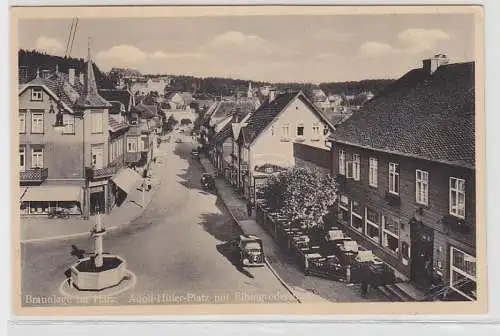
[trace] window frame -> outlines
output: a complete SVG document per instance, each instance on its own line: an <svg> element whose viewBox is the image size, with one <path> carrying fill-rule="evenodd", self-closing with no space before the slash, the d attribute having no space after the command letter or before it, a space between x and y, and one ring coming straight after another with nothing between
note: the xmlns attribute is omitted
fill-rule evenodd
<svg viewBox="0 0 500 336"><path fill-rule="evenodd" d="M356 153L353 153L352 156L352 179L356 181L360 181L360 161L361 163L360 155Z"/></svg>
<svg viewBox="0 0 500 336"><path fill-rule="evenodd" d="M95 144L91 145L91 164L94 169L101 169L105 167L106 166L105 159L104 155L105 155L104 145L102 144ZM98 155L93 151L98 150L96 149L100 149L96 152L102 152L100 165L96 164L99 162L97 161ZM95 164L94 161L94 154L95 156Z"/></svg>
<svg viewBox="0 0 500 336"><path fill-rule="evenodd" d="M104 112L92 111L91 114L91 133L94 134L103 134L104 132ZM93 118L98 118L96 119Z"/></svg>
<svg viewBox="0 0 500 336"><path fill-rule="evenodd" d="M378 186L378 159L374 157L369 157L369 186L377 188Z"/></svg>
<svg viewBox="0 0 500 336"><path fill-rule="evenodd" d="M416 203L421 205L428 206L429 200L429 172L423 170L417 169L416 168L415 177L415 197ZM425 180L424 178L425 175Z"/></svg>
<svg viewBox="0 0 500 336"><path fill-rule="evenodd" d="M127 143L126 148L128 153L137 153L138 151L138 144L137 137L127 137ZM130 150L129 149L129 145L133 145L130 147L134 147Z"/></svg>
<svg viewBox="0 0 500 336"><path fill-rule="evenodd" d="M26 134L26 125L27 111L25 110L19 110L19 134Z"/></svg>
<svg viewBox="0 0 500 336"><path fill-rule="evenodd" d="M20 146L19 149L19 161L20 171L23 172L26 170L26 150L27 152L26 146ZM23 165L21 165L21 156L23 156Z"/></svg>
<svg viewBox="0 0 500 336"><path fill-rule="evenodd" d="M389 177L389 182L388 180L389 186L389 193L393 194L394 195L399 195L400 189L400 181L399 164L394 162L389 162L389 173L388 171ZM393 190L397 188L397 191ZM391 189L391 184L393 188Z"/></svg>
<svg viewBox="0 0 500 336"><path fill-rule="evenodd" d="M42 147L32 147L31 150L31 168L33 169L40 168L44 168L44 148ZM38 165L40 162L41 160L41 165L42 166ZM37 155L34 154L36 153Z"/></svg>
<svg viewBox="0 0 500 336"><path fill-rule="evenodd" d="M305 127L303 122L299 121L298 123L297 121L296 130L296 137L305 137ZM299 134L299 127L302 131L302 134Z"/></svg>
<svg viewBox="0 0 500 336"><path fill-rule="evenodd" d="M458 178L454 177L449 177L449 214L456 217L461 219L465 219L466 211L465 207L466 197L466 188L465 183L466 183L465 179ZM463 209L460 209L459 204L460 204L459 199L459 194L463 194ZM456 206L452 205L453 201L452 196L455 192L456 196ZM459 186L461 181L463 185L463 192ZM456 181L455 182L452 188L452 180ZM452 212L454 208L457 208L456 212ZM461 210L463 210L463 214L458 213Z"/></svg>
<svg viewBox="0 0 500 336"><path fill-rule="evenodd" d="M70 135L74 135L75 133L75 119L74 115L68 114L64 114L63 116L63 120L64 128L62 134ZM69 127L70 125L71 127L71 128Z"/></svg>
<svg viewBox="0 0 500 336"><path fill-rule="evenodd" d="M45 115L44 115L43 111L39 112L32 112L31 115L31 134L44 134ZM35 120L41 120L41 125L39 125L41 128L42 129L38 131L38 127L34 127L35 125ZM41 118L36 118L39 117Z"/></svg>
<svg viewBox="0 0 500 336"><path fill-rule="evenodd" d="M314 140L319 140L320 136L321 126L319 123L313 123L312 128L312 134L311 139Z"/></svg>
<svg viewBox="0 0 500 336"><path fill-rule="evenodd" d="M343 150L339 150L339 175L341 175L346 176L346 168L345 151Z"/></svg>
<svg viewBox="0 0 500 336"><path fill-rule="evenodd" d="M290 124L288 123L282 125L282 130L283 138L288 138L290 135L289 128Z"/></svg>
<svg viewBox="0 0 500 336"><path fill-rule="evenodd" d="M31 101L43 101L44 94L43 91L44 91L42 87L32 87L31 90Z"/></svg>

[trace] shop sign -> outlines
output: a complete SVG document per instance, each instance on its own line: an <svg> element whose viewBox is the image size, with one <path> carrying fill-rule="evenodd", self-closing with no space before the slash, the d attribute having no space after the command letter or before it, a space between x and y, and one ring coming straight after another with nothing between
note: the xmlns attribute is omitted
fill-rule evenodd
<svg viewBox="0 0 500 336"><path fill-rule="evenodd" d="M104 192L104 186L94 186L89 188L91 193L93 193Z"/></svg>

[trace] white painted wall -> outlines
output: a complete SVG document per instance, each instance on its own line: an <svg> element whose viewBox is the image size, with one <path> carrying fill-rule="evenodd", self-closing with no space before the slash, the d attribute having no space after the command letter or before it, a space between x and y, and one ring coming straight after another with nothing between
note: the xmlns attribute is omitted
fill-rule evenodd
<svg viewBox="0 0 500 336"><path fill-rule="evenodd" d="M308 107L303 102L298 99L294 99L275 121L271 123L257 139L251 149L251 168L266 163L273 163L279 165L294 166L293 145L293 141L303 140L301 143L320 148L327 149L325 145L325 136L323 132L324 122ZM304 127L304 136L299 138L297 135L297 128L300 124ZM317 135L313 135L313 125L319 126L319 130ZM283 132L283 126L288 124L288 138Z"/></svg>

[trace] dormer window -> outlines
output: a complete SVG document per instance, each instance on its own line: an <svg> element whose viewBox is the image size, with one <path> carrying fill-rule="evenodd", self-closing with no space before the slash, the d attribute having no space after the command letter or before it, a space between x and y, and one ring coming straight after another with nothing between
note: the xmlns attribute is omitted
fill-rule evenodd
<svg viewBox="0 0 500 336"><path fill-rule="evenodd" d="M43 92L42 88L38 87L36 87L31 89L31 100L34 101L43 101Z"/></svg>

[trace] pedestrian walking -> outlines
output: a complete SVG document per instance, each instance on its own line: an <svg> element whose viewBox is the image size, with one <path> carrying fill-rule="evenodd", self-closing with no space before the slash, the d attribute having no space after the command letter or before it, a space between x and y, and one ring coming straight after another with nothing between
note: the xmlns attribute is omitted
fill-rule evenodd
<svg viewBox="0 0 500 336"><path fill-rule="evenodd" d="M68 282L69 287L72 287L71 271L72 270L68 268L64 273L67 279L67 284Z"/></svg>
<svg viewBox="0 0 500 336"><path fill-rule="evenodd" d="M248 217L251 217L252 215L252 206L251 202L248 202L247 205L247 209Z"/></svg>
<svg viewBox="0 0 500 336"><path fill-rule="evenodd" d="M364 279L361 284L361 294L364 299L367 295L368 291L368 284Z"/></svg>

